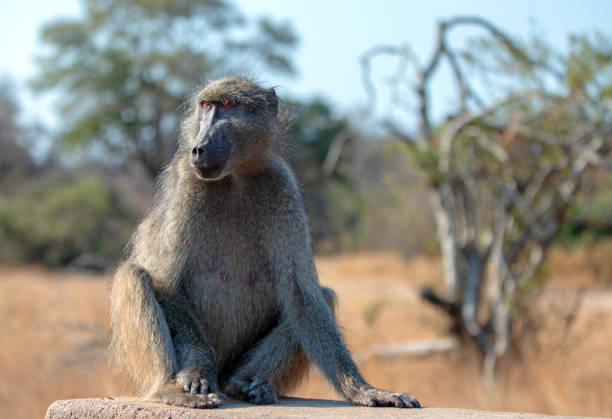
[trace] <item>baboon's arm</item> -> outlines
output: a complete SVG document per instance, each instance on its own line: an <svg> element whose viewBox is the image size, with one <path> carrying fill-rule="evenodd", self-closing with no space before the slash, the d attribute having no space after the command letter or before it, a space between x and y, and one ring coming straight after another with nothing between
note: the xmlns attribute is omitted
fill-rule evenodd
<svg viewBox="0 0 612 419"><path fill-rule="evenodd" d="M308 261L306 257L301 257L293 266L287 266L284 284L279 287L279 297L284 311L291 324L292 328L308 358L316 364L340 394L350 401L356 401L360 393L366 390L370 387L361 375L342 339L333 315L321 292L312 260Z"/></svg>
<svg viewBox="0 0 612 419"><path fill-rule="evenodd" d="M323 295L317 276L312 257L310 238L307 219L299 192L295 191L286 208L275 224L276 242L284 244L273 249L273 262L277 275L277 296L279 304L290 324L292 329L308 358L317 365L340 394L349 400L355 401L358 394L370 387L361 375L342 339L333 314Z"/></svg>
<svg viewBox="0 0 612 419"><path fill-rule="evenodd" d="M190 304L186 297L180 293L177 295L168 296L162 295L157 296L159 303L164 313L176 351L179 371L192 367L198 367L213 388L211 390L216 391L218 386L217 383L217 368L216 355L192 309Z"/></svg>
<svg viewBox="0 0 612 419"><path fill-rule="evenodd" d="M407 393L396 393L375 388L368 384L360 373L344 343L331 310L325 300L319 284L312 257L309 235L305 213L301 210L294 213L287 212L288 217L280 223L280 230L276 232L283 239L275 254L274 263L278 269L277 296L285 316L289 319L292 330L309 359L315 363L334 386L347 400L359 405L374 406L420 407L418 401Z"/></svg>

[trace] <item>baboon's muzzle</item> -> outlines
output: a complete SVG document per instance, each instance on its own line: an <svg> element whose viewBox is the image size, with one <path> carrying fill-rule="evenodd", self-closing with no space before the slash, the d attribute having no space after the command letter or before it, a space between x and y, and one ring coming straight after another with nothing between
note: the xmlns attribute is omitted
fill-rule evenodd
<svg viewBox="0 0 612 419"><path fill-rule="evenodd" d="M216 179L221 175L231 152L232 146L231 142L224 139L222 135L214 135L206 141L192 149L190 157L190 164L195 170L197 176L202 179Z"/></svg>

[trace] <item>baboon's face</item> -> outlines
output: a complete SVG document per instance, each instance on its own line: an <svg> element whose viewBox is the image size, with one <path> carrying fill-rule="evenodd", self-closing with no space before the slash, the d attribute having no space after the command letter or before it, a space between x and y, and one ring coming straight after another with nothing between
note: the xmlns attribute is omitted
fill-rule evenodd
<svg viewBox="0 0 612 419"><path fill-rule="evenodd" d="M244 107L240 104L233 104L226 101L203 101L198 104L198 129L190 156L190 165L194 168L196 176L203 180L218 180L228 173L228 160L236 147L235 120L239 120L244 113Z"/></svg>
<svg viewBox="0 0 612 419"><path fill-rule="evenodd" d="M227 94L217 86L212 86L201 92L196 101L197 108L192 117L196 119L197 124L192 124L192 139L189 149L190 154L189 163L198 178L202 180L211 181L220 180L242 166L248 165L260 157L259 152L266 150L270 141L271 122L276 116L276 96L273 90L265 91L258 99L267 99L259 103L248 101L249 97ZM270 96L274 95L273 100L267 100Z"/></svg>

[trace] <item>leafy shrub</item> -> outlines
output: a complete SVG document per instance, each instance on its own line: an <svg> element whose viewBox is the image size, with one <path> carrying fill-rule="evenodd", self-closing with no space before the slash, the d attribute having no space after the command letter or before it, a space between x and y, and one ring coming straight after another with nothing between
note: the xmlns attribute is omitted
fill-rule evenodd
<svg viewBox="0 0 612 419"><path fill-rule="evenodd" d="M39 261L52 266L65 265L83 253L93 253L103 257L115 259L119 256L129 234L132 222L123 214L117 214L114 203L115 197L110 187L101 179L94 175L73 179L63 174L46 173L44 177L40 176L29 181L12 193L0 192L0 259L11 262Z"/></svg>

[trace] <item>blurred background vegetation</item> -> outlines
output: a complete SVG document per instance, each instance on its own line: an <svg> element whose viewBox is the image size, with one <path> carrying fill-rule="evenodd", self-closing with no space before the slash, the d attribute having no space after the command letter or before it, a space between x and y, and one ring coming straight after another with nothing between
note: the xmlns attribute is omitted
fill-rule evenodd
<svg viewBox="0 0 612 419"><path fill-rule="evenodd" d="M289 22L278 23L266 18L251 21L229 2L215 1L158 2L154 1L92 1L85 1L83 18L58 20L48 23L40 32L44 47L37 60L40 71L29 86L37 92L54 91L59 128L47 134L54 140L50 151L41 152L36 140L41 127L29 127L18 124L19 108L10 80L5 78L0 93L1 120L0 191L0 258L4 263L40 262L53 267L83 262L82 255L107 266L117 260L136 220L143 215L151 195L151 181L173 153L181 105L197 83L231 72L247 71L250 56L267 65L269 71L284 74L295 73L292 52L299 38ZM407 255L417 252L437 252L435 226L426 194L426 176L412 156L387 130L361 126L359 118L340 115L330 101L316 98L305 102L285 98L297 115L292 132L296 144L291 159L305 191L316 248L319 252L338 252L365 249L397 249ZM566 246L596 240L612 234L612 182L609 173L598 173L572 204L558 240ZM573 38L567 71L564 76L572 87L596 78L603 103L609 103L611 87L609 72L601 73L600 66L609 64L610 41L600 34ZM333 140L341 133L347 138L331 170L323 168ZM528 52L541 57L561 54L537 38L524 45ZM475 43L483 55L492 47L484 37ZM503 65L505 56L489 65Z"/></svg>
<svg viewBox="0 0 612 419"><path fill-rule="evenodd" d="M5 263L38 262L57 267L88 261L107 266L117 261L137 219L143 215L152 192L152 180L173 153L182 103L198 83L231 72L248 72L249 57L256 56L273 72L284 74L295 72L291 52L299 39L289 23L276 23L266 18L251 22L229 2L209 1L153 2L87 1L83 18L49 22L40 32L45 52L36 57L40 70L29 86L36 92L54 91L59 129L47 133L53 139L50 151L41 152L33 128L18 125L19 108L9 79L4 80L1 95L2 114L0 208L0 258ZM394 141L382 132L364 139L358 123L338 114L331 102L317 98L302 102L284 98L296 115L292 130L295 146L291 157L305 192L317 250L324 252L392 248L408 253L435 250L433 223L423 205L423 180ZM353 132L340 161L328 174L322 168L333 138L349 129Z"/></svg>

